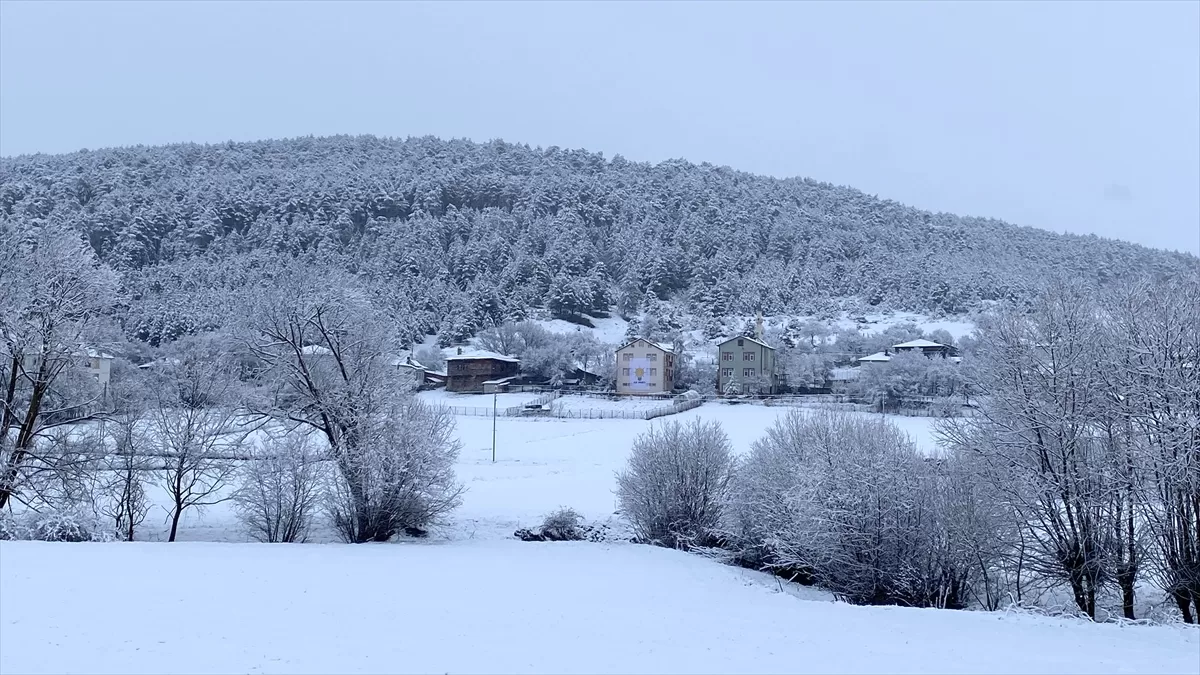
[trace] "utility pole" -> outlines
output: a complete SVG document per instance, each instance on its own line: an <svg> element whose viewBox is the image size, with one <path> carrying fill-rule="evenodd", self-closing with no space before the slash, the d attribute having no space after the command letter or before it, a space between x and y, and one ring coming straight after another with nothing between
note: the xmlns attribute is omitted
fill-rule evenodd
<svg viewBox="0 0 1200 675"><path fill-rule="evenodd" d="M492 462L495 463L496 459L496 434L497 404L498 392L493 392L493 425L492 448Z"/></svg>

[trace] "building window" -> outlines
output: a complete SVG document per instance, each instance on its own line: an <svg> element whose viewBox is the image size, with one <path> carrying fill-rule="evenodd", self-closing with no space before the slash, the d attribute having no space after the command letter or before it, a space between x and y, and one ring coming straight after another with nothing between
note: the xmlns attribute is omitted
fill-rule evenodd
<svg viewBox="0 0 1200 675"><path fill-rule="evenodd" d="M732 368L726 368L728 369L724 369L723 374L724 377L730 378L732 377L734 372Z"/></svg>
<svg viewBox="0 0 1200 675"><path fill-rule="evenodd" d="M755 361L755 352L743 352L743 361Z"/></svg>
<svg viewBox="0 0 1200 675"><path fill-rule="evenodd" d="M623 354L623 361L631 361L633 356L632 353L627 353Z"/></svg>
<svg viewBox="0 0 1200 675"><path fill-rule="evenodd" d="M623 368L621 373L625 376L629 376L630 374L630 368Z"/></svg>
<svg viewBox="0 0 1200 675"><path fill-rule="evenodd" d="M657 361L657 354L655 353L648 353L646 356L647 360L653 362Z"/></svg>
<svg viewBox="0 0 1200 675"><path fill-rule="evenodd" d="M649 371L649 375L652 376L656 376L657 374L657 369L655 368L650 368Z"/></svg>
<svg viewBox="0 0 1200 675"><path fill-rule="evenodd" d="M744 368L743 371L743 377L751 378L755 376L755 370L752 368Z"/></svg>
<svg viewBox="0 0 1200 675"><path fill-rule="evenodd" d="M722 352L722 360L725 361L732 361L733 359L733 352Z"/></svg>
<svg viewBox="0 0 1200 675"><path fill-rule="evenodd" d="M737 346L741 347L744 346L744 341L743 339L739 339L737 342Z"/></svg>

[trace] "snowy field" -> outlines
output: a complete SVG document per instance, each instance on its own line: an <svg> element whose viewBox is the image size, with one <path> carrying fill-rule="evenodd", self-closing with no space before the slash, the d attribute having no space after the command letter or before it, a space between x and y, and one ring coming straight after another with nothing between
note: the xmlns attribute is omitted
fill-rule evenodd
<svg viewBox="0 0 1200 675"><path fill-rule="evenodd" d="M524 543L512 539L514 529L537 525L544 514L561 506L572 506L590 521L606 521L615 515L614 473L623 466L634 438L653 425L699 418L721 421L741 455L786 408L710 403L692 411L652 421L501 418L495 421L496 461L492 461L493 420L460 415L457 433L464 446L455 470L466 488L462 507L427 539L375 545L212 543L245 542L228 503L186 514L177 544L153 543L165 538L164 508L150 514L139 543L69 544L0 541L0 673L323 673L327 672L696 673L910 672L915 673L1200 673L1200 631L1179 626L1109 625L1015 614L852 606L833 602L827 594L688 554L626 543ZM929 418L893 417L927 452L933 448ZM333 542L332 534L323 527L314 541Z"/></svg>
<svg viewBox="0 0 1200 675"><path fill-rule="evenodd" d="M616 411L642 411L663 408L672 404L672 399L668 397L660 398L656 397L648 398L629 397L616 399L606 397L574 395L565 395L555 400L552 405L556 408L566 411L582 411L593 410Z"/></svg>
<svg viewBox="0 0 1200 675"><path fill-rule="evenodd" d="M572 507L590 520L610 519L615 510L615 473L623 467L635 437L654 425L699 418L721 422L738 454L748 452L751 446L779 416L788 414L789 408L708 403L697 409L651 421L619 419L498 418L495 422L496 462L492 462L493 421L490 416L456 416L456 434L463 446L454 470L466 489L462 506L453 513L453 521L437 529L435 536L448 540L509 538L517 528L538 525L545 514L560 507ZM183 541L233 542L245 539L228 502L184 513L178 538ZM924 453L933 454L939 450L932 433L933 418L885 416L907 433ZM157 505L147 517L140 539L165 541L168 529L167 508ZM490 406L491 395L450 395L459 407ZM587 404L642 405L647 401L613 402L585 397L563 397L556 401L579 398ZM157 485L147 489L156 503L167 505L166 494ZM334 535L322 528L312 536L318 542L335 541ZM875 413L853 413L879 419Z"/></svg>
<svg viewBox="0 0 1200 675"><path fill-rule="evenodd" d="M540 396L536 393L524 393L472 394L464 394L448 392L443 389L434 389L417 393L418 398L427 403L445 406L452 409L461 408L477 409L482 408L493 409L493 399L495 399L495 406L502 410L511 407L524 405L533 401Z"/></svg>
<svg viewBox="0 0 1200 675"><path fill-rule="evenodd" d="M767 577L679 552L627 544L476 542L365 545L151 544L56 544L0 541L0 673L637 673L1196 673L1200 666L1200 633L1185 628L1105 625L1021 615L844 605L808 589L782 586Z"/></svg>

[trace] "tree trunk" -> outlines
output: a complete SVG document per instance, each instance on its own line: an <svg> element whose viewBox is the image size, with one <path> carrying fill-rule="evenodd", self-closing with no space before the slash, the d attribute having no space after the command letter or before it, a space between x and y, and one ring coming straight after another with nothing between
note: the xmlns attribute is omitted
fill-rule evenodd
<svg viewBox="0 0 1200 675"><path fill-rule="evenodd" d="M5 392L3 409L0 413L0 448L4 445L8 432L15 420L13 408L18 380L18 372L20 365L20 358L14 354L10 364L11 371Z"/></svg>
<svg viewBox="0 0 1200 675"><path fill-rule="evenodd" d="M168 542L175 542L177 534L178 527L182 512L182 506L177 504L173 512L170 532Z"/></svg>
<svg viewBox="0 0 1200 675"><path fill-rule="evenodd" d="M8 465L3 476L0 480L0 510L6 507L14 491L21 464L36 440L37 422L42 401L48 387L48 383L43 383L40 379L33 388L26 416L18 431L15 447L9 458ZM43 374L39 371L39 377Z"/></svg>
<svg viewBox="0 0 1200 675"><path fill-rule="evenodd" d="M1134 609L1135 599L1135 590L1134 585L1137 571L1135 566L1131 565L1122 565L1117 568L1116 578L1122 594L1122 607L1124 619L1135 620L1135 613Z"/></svg>
<svg viewBox="0 0 1200 675"><path fill-rule="evenodd" d="M1175 600L1181 612L1184 623L1191 624L1196 623L1191 610L1192 599L1189 593L1184 589L1176 589L1170 592L1172 597Z"/></svg>

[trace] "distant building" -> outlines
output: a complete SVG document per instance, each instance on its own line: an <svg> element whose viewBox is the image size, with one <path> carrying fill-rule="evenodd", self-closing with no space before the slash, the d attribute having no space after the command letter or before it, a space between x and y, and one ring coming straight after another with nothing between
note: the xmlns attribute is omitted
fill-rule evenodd
<svg viewBox="0 0 1200 675"><path fill-rule="evenodd" d="M764 394L769 395L777 393L778 381L776 370L776 350L760 339L742 336L738 336L724 341L718 344L718 392L722 394L732 393L745 394Z"/></svg>
<svg viewBox="0 0 1200 675"><path fill-rule="evenodd" d="M458 354L447 358L447 391L463 393L479 393L497 391L520 374L520 364L517 358L487 352L468 355Z"/></svg>
<svg viewBox="0 0 1200 675"><path fill-rule="evenodd" d="M71 353L70 357L85 369L102 388L106 390L110 382L112 363L115 356L90 348L83 348ZM40 356L36 354L24 354L22 361L22 368L29 373L35 373L38 369L41 362Z"/></svg>
<svg viewBox="0 0 1200 675"><path fill-rule="evenodd" d="M937 356L943 358L952 357L957 355L957 350L951 346L924 339L917 339L908 342L897 344L892 346L892 350L896 353L913 352L919 352L930 358Z"/></svg>
<svg viewBox="0 0 1200 675"><path fill-rule="evenodd" d="M951 346L924 339L918 339L894 345L889 349L860 358L856 360L859 364L888 363L894 354L905 353L920 353L930 358L937 357L948 358L956 362L961 361L957 354L957 350Z"/></svg>
<svg viewBox="0 0 1200 675"><path fill-rule="evenodd" d="M114 359L113 355L91 349L87 349L83 358L86 358L88 371L99 385L106 390L110 382L112 364Z"/></svg>
<svg viewBox="0 0 1200 675"><path fill-rule="evenodd" d="M617 394L640 395L669 393L673 390L676 362L674 351L670 346L649 341L643 338L637 338L619 347L616 351L616 369L615 378Z"/></svg>
<svg viewBox="0 0 1200 675"><path fill-rule="evenodd" d="M406 374L411 378L411 382L414 388L420 388L426 384L426 368L411 356L393 357L390 362L393 367Z"/></svg>

